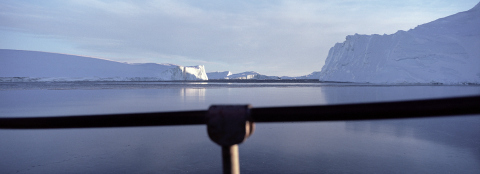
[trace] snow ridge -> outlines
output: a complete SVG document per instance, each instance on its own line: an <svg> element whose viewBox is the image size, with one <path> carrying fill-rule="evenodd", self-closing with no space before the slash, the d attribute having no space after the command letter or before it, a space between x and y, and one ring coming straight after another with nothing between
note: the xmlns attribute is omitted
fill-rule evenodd
<svg viewBox="0 0 480 174"><path fill-rule="evenodd" d="M330 50L319 77L319 81L330 81L397 84L401 83L424 84L480 84L480 3L468 11L462 12L424 24L408 31L400 31L390 35L362 35L358 34L347 36L345 42L336 44Z"/></svg>
<svg viewBox="0 0 480 174"><path fill-rule="evenodd" d="M130 64L95 58L44 52L14 50L0 49L0 81L160 81L183 80L208 80L205 70L204 65L194 66L181 66L172 64L138 63Z"/></svg>

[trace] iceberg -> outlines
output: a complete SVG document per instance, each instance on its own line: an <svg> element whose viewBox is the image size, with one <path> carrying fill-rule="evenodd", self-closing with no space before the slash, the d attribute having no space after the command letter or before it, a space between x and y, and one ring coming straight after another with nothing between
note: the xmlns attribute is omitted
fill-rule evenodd
<svg viewBox="0 0 480 174"><path fill-rule="evenodd" d="M16 50L0 49L0 81L162 81L185 80L208 80L205 70L204 65L192 66L182 66L171 64L141 63L124 63L96 58L45 52Z"/></svg>
<svg viewBox="0 0 480 174"><path fill-rule="evenodd" d="M279 80L280 78L281 77L275 76L271 76L263 75L259 73L254 71L250 71L239 73L233 74L229 71L217 72L219 71L215 72L211 72L207 73L208 78L212 80L215 79L241 79L245 80L249 79L260 80Z"/></svg>
<svg viewBox="0 0 480 174"><path fill-rule="evenodd" d="M473 8L467 11L459 13L424 24L408 31L399 31L390 35L362 35L358 34L347 36L345 42L336 44L329 51L325 64L322 68L319 77L319 81L356 82L364 83L409 84L480 84L480 3Z"/></svg>

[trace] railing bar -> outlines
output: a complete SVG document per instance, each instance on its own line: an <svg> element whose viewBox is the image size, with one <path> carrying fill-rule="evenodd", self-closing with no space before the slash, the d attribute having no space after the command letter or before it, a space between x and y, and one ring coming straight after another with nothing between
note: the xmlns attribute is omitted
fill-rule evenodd
<svg viewBox="0 0 480 174"><path fill-rule="evenodd" d="M254 122L286 122L309 121L344 121L365 120L388 119L433 117L459 115L480 114L480 96L476 96L474 97L465 97L442 99L419 100L413 101L405 101L374 103L352 104L316 106L294 107L253 108L251 111L251 116Z"/></svg>
<svg viewBox="0 0 480 174"><path fill-rule="evenodd" d="M154 113L148 113L116 114L105 115L81 116L36 117L16 118L0 118L0 128L5 129L41 129L64 128L91 128L114 127L131 127L154 126L165 126L188 125L202 125L206 124L206 111L190 111L188 112L176 112Z"/></svg>
<svg viewBox="0 0 480 174"><path fill-rule="evenodd" d="M440 99L374 103L331 105L319 106L287 107L257 108L251 108L251 117L253 122L282 122L315 121L339 121L362 120L390 119L428 117L459 115L480 114L480 96L475 96L471 97L463 97ZM0 118L0 129L38 129L61 128L89 128L112 127L130 127L153 126L195 125L206 124L206 111L189 111L185 112L136 113L128 114L120 114L81 116L35 117L13 118Z"/></svg>

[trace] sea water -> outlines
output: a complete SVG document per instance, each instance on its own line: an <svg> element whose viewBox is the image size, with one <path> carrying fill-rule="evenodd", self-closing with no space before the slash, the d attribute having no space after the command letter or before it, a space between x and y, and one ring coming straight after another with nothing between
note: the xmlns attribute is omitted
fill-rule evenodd
<svg viewBox="0 0 480 174"><path fill-rule="evenodd" d="M369 121L285 123L269 123L257 124L254 134L239 146L241 173L479 173L480 166L480 116L458 116L453 117ZM30 83L0 83L0 117L28 117L172 111L205 110L212 104L250 104L254 107L323 105L390 101L480 95L480 86L470 85L455 86L439 85L375 85L340 83L238 83L184 82L34 82ZM166 126L164 127L65 129L29 130L0 130L0 173L221 173L221 148L209 140L205 126Z"/></svg>

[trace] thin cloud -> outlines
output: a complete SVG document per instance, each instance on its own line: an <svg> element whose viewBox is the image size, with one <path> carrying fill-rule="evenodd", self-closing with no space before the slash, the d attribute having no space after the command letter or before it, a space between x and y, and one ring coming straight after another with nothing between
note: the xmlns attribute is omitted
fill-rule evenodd
<svg viewBox="0 0 480 174"><path fill-rule="evenodd" d="M345 36L357 33L364 34L390 34L400 30L407 30L426 22L471 8L458 5L464 3L474 5L479 2L466 0L456 2L442 1L407 1L389 2L376 0L362 1L357 0L335 1L233 1L186 1L154 0L132 1L87 0L26 2L25 1L7 1L0 2L0 32L18 32L58 39L71 44L76 55L80 52L85 55L129 62L143 62L170 63L189 66L193 63L205 64L208 71L222 71L227 70L238 72L251 70L270 75L304 75L321 69L330 47L339 42L343 42Z"/></svg>

